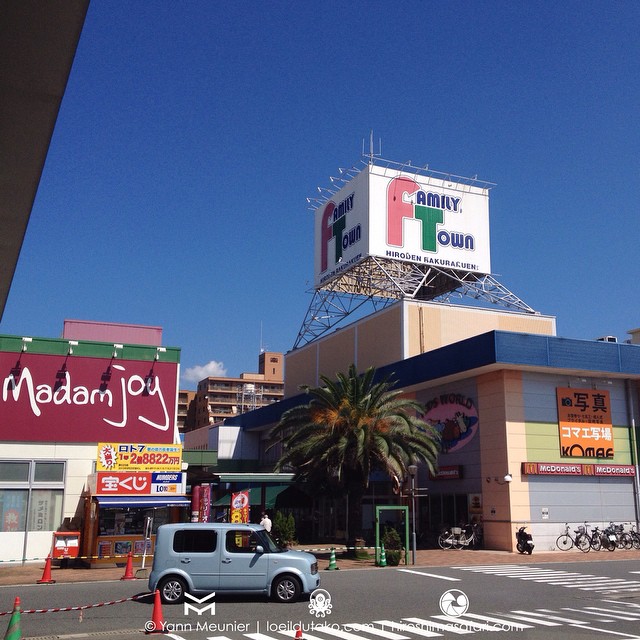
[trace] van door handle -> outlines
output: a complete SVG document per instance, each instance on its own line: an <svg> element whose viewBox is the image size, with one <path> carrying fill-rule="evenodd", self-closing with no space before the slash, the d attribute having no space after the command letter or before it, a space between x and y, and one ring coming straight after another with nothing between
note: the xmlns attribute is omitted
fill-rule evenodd
<svg viewBox="0 0 640 640"><path fill-rule="evenodd" d="M191 559L189 558L182 558L181 561L181 563L183 563L187 564L191 562Z"/></svg>
<svg viewBox="0 0 640 640"><path fill-rule="evenodd" d="M226 558L221 560L222 563L227 564L231 563L233 561L229 558Z"/></svg>

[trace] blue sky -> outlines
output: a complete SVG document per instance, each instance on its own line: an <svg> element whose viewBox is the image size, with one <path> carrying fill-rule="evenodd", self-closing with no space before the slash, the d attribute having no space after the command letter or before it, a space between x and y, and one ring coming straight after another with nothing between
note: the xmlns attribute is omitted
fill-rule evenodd
<svg viewBox="0 0 640 640"><path fill-rule="evenodd" d="M65 317L163 326L165 344L182 348L182 372L197 378L212 372L256 371L260 347L285 352L292 348L310 302L313 277L313 221L306 202L338 169L359 162L363 141L372 129L386 158L497 183L490 196L492 270L497 279L538 312L556 316L559 336L587 339L609 334L625 340L629 329L640 327L638 247L640 186L640 50L638 2L470 2L302 2L120 1L92 0L2 321L0 333L59 337Z"/></svg>

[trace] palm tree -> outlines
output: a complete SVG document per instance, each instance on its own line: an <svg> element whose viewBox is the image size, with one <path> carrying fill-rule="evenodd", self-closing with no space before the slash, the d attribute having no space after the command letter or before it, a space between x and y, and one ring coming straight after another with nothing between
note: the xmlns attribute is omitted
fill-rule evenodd
<svg viewBox="0 0 640 640"><path fill-rule="evenodd" d="M355 366L351 364L347 374L339 373L335 382L325 376L321 376L323 386L314 388L307 386L300 387L312 397L309 404L295 407L285 412L270 434L271 446L282 444L282 454L276 465L277 472L288 467L294 470L297 480L304 480L316 487L332 485L348 495L348 518L350 543L361 537L362 517L362 499L373 471L381 471L391 478L406 478L408 466L422 460L434 472L439 448L439 433L416 415L424 413L424 407L416 401L402 397L402 390L393 389L395 383L389 376L376 383L376 371L372 366L360 377Z"/></svg>

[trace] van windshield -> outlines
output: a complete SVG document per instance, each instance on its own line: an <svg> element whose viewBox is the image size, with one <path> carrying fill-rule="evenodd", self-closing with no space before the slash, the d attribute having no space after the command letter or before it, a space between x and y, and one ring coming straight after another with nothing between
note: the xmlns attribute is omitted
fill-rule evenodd
<svg viewBox="0 0 640 640"><path fill-rule="evenodd" d="M266 553L277 553L284 552L287 550L279 545L269 532L263 530L255 532L260 538Z"/></svg>

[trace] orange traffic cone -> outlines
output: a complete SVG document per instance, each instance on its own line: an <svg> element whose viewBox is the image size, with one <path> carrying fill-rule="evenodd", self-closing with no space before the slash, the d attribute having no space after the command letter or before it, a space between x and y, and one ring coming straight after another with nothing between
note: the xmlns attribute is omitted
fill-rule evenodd
<svg viewBox="0 0 640 640"><path fill-rule="evenodd" d="M127 556L127 561L125 570L125 574L121 578L121 580L132 580L136 579L133 571L132 558L132 554L130 551Z"/></svg>
<svg viewBox="0 0 640 640"><path fill-rule="evenodd" d="M300 626L296 626L296 629L295 640L303 640L303 636L302 631Z"/></svg>
<svg viewBox="0 0 640 640"><path fill-rule="evenodd" d="M52 584L56 581L51 579L51 557L52 556L48 555L46 560L44 569L43 574L41 579L36 582L39 584Z"/></svg>
<svg viewBox="0 0 640 640"><path fill-rule="evenodd" d="M160 594L159 590L156 590L154 596L154 605L151 620L145 623L145 633L149 634L152 633L165 633L165 624L163 618Z"/></svg>

